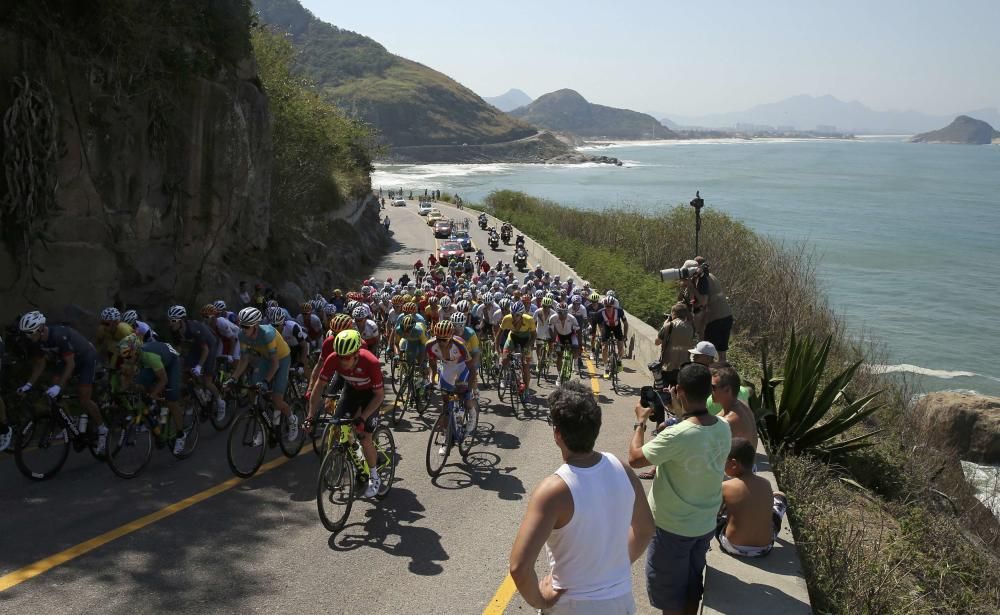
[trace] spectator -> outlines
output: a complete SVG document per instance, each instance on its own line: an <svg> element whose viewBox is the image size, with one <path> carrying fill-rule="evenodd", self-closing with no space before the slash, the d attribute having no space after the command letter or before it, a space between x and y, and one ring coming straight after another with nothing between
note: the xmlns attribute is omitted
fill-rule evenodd
<svg viewBox="0 0 1000 615"><path fill-rule="evenodd" d="M244 307L250 305L251 301L251 297L248 289L246 281L239 281L239 306Z"/></svg>
<svg viewBox="0 0 1000 615"><path fill-rule="evenodd" d="M637 404L635 411L637 419L629 449L629 463L634 469L654 465L658 468L648 497L656 527L646 561L647 592L651 605L667 614L693 615L697 610L703 590L702 580L706 553L716 525L716 518L722 502L720 481L731 444L730 424L709 414L705 402L711 392L711 375L706 365L690 364L680 369L675 396L683 409L682 421L666 428L647 443L643 444L646 422L653 410Z"/></svg>
<svg viewBox="0 0 1000 615"><path fill-rule="evenodd" d="M549 396L550 416L554 439L565 463L537 486L533 494L511 551L510 574L525 602L547 614L593 613L630 615L636 612L631 583L631 565L646 549L654 529L653 520L641 486L632 471L611 454L594 451L593 447L601 427L601 410L591 392L578 382L570 382L560 387ZM552 572L539 582L534 569L536 559L544 543L547 551Z"/></svg>
<svg viewBox="0 0 1000 615"><path fill-rule="evenodd" d="M775 538L780 530L784 514L787 508L787 498L782 492L772 491L770 482L765 478L755 475L752 470L755 457L755 447L749 440L734 436L725 467L725 473L730 479L723 482L722 487L723 505L720 514L716 534L721 550L733 556L742 557L763 557L772 550Z"/></svg>
<svg viewBox="0 0 1000 615"><path fill-rule="evenodd" d="M705 341L696 343L695 347L688 350L691 362L700 364L706 366L711 366L717 359L719 355L715 347L711 342Z"/></svg>
<svg viewBox="0 0 1000 615"><path fill-rule="evenodd" d="M695 327L700 339L712 343L718 352L717 361L725 362L729 339L733 324L732 311L721 285L705 264L694 260L684 262L683 268L697 267L699 271L693 278L680 281L681 286L689 290L693 305Z"/></svg>
<svg viewBox="0 0 1000 615"><path fill-rule="evenodd" d="M694 328L690 321L690 314L686 304L678 303L671 308L668 319L658 333L655 344L660 346L660 366L664 386L674 386L677 382L677 375L682 365L688 361L689 349L694 342Z"/></svg>
<svg viewBox="0 0 1000 615"><path fill-rule="evenodd" d="M741 378L734 367L727 365L712 368L712 401L719 405L722 410L720 417L729 423L733 437L747 439L756 450L757 442L756 420L753 412L748 405L739 399Z"/></svg>

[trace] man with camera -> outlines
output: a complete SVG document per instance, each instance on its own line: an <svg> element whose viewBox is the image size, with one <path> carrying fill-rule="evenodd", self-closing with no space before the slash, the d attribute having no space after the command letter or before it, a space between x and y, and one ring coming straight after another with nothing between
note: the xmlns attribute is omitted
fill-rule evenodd
<svg viewBox="0 0 1000 615"><path fill-rule="evenodd" d="M679 268L661 270L661 279L665 282L676 281L687 297L687 302L691 307L696 331L700 340L711 342L718 353L717 360L720 364L726 362L726 354L733 323L733 317L731 307L719 281L710 271L707 263L696 260L688 260Z"/></svg>

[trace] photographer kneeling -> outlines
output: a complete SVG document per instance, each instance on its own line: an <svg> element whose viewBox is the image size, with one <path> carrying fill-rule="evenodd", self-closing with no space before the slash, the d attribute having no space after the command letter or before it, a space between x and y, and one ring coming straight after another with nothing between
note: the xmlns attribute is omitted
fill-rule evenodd
<svg viewBox="0 0 1000 615"><path fill-rule="evenodd" d="M688 260L678 269L661 270L661 278L664 282L677 281L683 291L686 291L692 310L695 328L700 340L711 342L718 353L717 362L725 363L729 339L733 324L732 310L720 283L710 271L707 263L700 263L695 260Z"/></svg>

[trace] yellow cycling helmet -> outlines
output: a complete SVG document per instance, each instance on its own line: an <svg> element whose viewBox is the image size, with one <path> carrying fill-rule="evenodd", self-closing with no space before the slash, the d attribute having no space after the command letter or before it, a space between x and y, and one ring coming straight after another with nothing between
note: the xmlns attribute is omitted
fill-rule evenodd
<svg viewBox="0 0 1000 615"><path fill-rule="evenodd" d="M454 335L455 329L454 324L449 320L442 320L435 324L433 328L434 336L440 339L449 339Z"/></svg>
<svg viewBox="0 0 1000 615"><path fill-rule="evenodd" d="M360 349L362 345L362 339L360 334L357 330L351 329L339 332L334 341L334 350L337 355L341 357L351 356L357 353Z"/></svg>
<svg viewBox="0 0 1000 615"><path fill-rule="evenodd" d="M131 334L122 338L118 343L118 355L124 360L131 360L137 356L142 344L137 336L133 334Z"/></svg>

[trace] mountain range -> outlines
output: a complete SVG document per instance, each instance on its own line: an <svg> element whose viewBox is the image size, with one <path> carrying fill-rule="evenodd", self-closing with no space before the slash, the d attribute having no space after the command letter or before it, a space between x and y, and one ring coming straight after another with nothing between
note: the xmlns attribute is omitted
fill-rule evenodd
<svg viewBox="0 0 1000 615"><path fill-rule="evenodd" d="M650 115L630 110L615 108L588 102L582 95L572 89L562 89L544 95L527 105L511 111L511 115L540 128L584 138L603 138L636 140L643 139L663 139L678 138L675 134Z"/></svg>
<svg viewBox="0 0 1000 615"><path fill-rule="evenodd" d="M513 88L501 95L493 97L483 97L484 100L504 112L508 112L520 107L530 104L533 100L531 97L521 90Z"/></svg>
<svg viewBox="0 0 1000 615"><path fill-rule="evenodd" d="M698 127L715 128L734 127L739 124L767 125L777 127L791 127L798 130L814 130L820 126L834 127L838 131L858 134L885 133L912 133L932 130L950 121L955 116L937 116L910 110L904 111L876 111L857 101L844 102L831 95L820 96L798 95L776 102L758 105L742 111L698 116L685 116L662 112L653 113L667 126L676 129L682 127ZM1000 125L1000 112L995 108L985 108L965 112L961 114L985 121L993 125Z"/></svg>
<svg viewBox="0 0 1000 615"><path fill-rule="evenodd" d="M253 0L262 23L286 32L298 52L296 67L315 82L322 93L341 108L375 126L384 142L393 147L450 145L454 146L494 144L521 140L537 134L536 129L502 112L451 78L426 66L391 53L375 40L321 21L296 0Z"/></svg>

